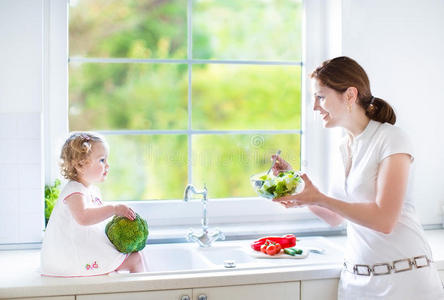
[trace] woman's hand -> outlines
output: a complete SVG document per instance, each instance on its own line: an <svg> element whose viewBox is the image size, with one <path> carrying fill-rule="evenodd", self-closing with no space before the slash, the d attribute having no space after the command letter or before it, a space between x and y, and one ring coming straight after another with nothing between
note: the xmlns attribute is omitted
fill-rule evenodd
<svg viewBox="0 0 444 300"><path fill-rule="evenodd" d="M273 201L277 202L281 204L286 208L295 207L300 207L305 205L309 205L309 210L317 216L324 220L331 226L336 226L342 223L343 217L332 211L326 208L320 206L320 200L327 197L319 191L313 184L306 174L300 175L304 181L305 185L303 191L297 194L273 199Z"/></svg>
<svg viewBox="0 0 444 300"><path fill-rule="evenodd" d="M306 174L302 174L301 177L304 182L304 188L301 192L296 194L273 199L274 202L278 202L282 204L286 208L294 207L298 207L306 205L316 205L320 199L325 195L319 191L317 187L313 185L313 184Z"/></svg>
<svg viewBox="0 0 444 300"><path fill-rule="evenodd" d="M131 220L133 220L136 218L136 214L135 213L132 209L125 205L121 204L114 206L115 214L116 215L125 217Z"/></svg>
<svg viewBox="0 0 444 300"><path fill-rule="evenodd" d="M278 175L279 173L284 171L291 170L292 168L292 166L286 161L278 155L275 155L275 154L271 156L271 160L274 160L276 157L276 161L272 169L274 175Z"/></svg>

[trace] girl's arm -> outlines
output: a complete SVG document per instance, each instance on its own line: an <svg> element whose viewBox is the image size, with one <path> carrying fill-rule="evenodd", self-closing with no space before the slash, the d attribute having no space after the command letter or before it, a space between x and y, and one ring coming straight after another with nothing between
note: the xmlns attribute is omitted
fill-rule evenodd
<svg viewBox="0 0 444 300"><path fill-rule="evenodd" d="M380 163L376 185L376 197L375 202L363 203L351 203L329 197L319 192L304 173L303 177L306 188L299 194L279 198L274 200L286 203L294 201L294 206L307 205L316 205L329 210L353 222L377 231L388 234L392 231L398 220L401 210L403 201L407 188L408 179L411 157L407 154L395 154L386 158Z"/></svg>
<svg viewBox="0 0 444 300"><path fill-rule="evenodd" d="M65 200L74 218L78 224L87 226L99 223L114 215L123 216L131 220L135 220L135 214L130 208L125 205L105 205L101 207L93 208L85 208L85 199L84 195L80 194L73 194L68 197Z"/></svg>

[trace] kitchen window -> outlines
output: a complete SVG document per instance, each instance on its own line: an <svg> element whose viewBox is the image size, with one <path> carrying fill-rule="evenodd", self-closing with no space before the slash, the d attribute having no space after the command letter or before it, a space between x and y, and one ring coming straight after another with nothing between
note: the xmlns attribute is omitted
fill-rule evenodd
<svg viewBox="0 0 444 300"><path fill-rule="evenodd" d="M321 27L323 7L319 1L286 0L236 1L204 0L136 1L70 0L67 18L66 38L69 42L69 64L58 69L62 76L64 68L69 75L68 100L66 106L69 127L64 131L91 130L104 134L110 145L110 175L101 188L105 201L127 201L154 224L158 226L199 224L200 202L183 203L185 184L192 183L199 189L206 185L208 189L211 224L253 223L266 220L293 221L296 214L301 220L314 218L304 210L286 210L256 196L249 182L250 175L269 169L271 155L279 149L295 169L308 169L323 184L326 171L322 167L325 142L319 127L306 112L310 107L306 75L320 60L324 45ZM62 11L63 7L56 3L51 10ZM56 29L63 38L63 26ZM58 42L49 40L50 49ZM61 117L56 117L59 123L67 122ZM61 79L50 75L53 82ZM63 135L59 129L58 139ZM60 47L67 47L58 41Z"/></svg>

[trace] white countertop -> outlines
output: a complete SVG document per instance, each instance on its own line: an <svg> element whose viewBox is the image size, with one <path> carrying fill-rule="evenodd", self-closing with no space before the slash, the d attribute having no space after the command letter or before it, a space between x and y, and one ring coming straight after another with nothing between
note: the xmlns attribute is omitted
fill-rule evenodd
<svg viewBox="0 0 444 300"><path fill-rule="evenodd" d="M170 274L154 274L139 276L113 276L109 275L81 278L53 278L40 276L39 269L39 250L17 250L15 251L0 251L0 298L26 297L104 293L157 290L179 289L219 286L281 282L286 281L311 280L315 279L338 278L342 266L342 262L306 266L280 267L261 269L214 271L194 273ZM426 230L426 236L432 248L434 259L439 270L444 270L444 230ZM340 247L344 245L346 236L325 237L331 242Z"/></svg>

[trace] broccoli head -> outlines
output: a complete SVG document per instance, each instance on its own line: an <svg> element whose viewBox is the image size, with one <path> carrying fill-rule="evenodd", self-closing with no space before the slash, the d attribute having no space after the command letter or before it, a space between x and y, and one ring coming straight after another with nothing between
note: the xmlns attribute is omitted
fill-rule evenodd
<svg viewBox="0 0 444 300"><path fill-rule="evenodd" d="M124 217L116 216L107 224L105 228L105 232L111 243L115 246L117 250L123 253L129 253L136 252L142 250L145 246L149 231L148 230L148 226L146 221L136 214L136 219L132 221Z"/></svg>

